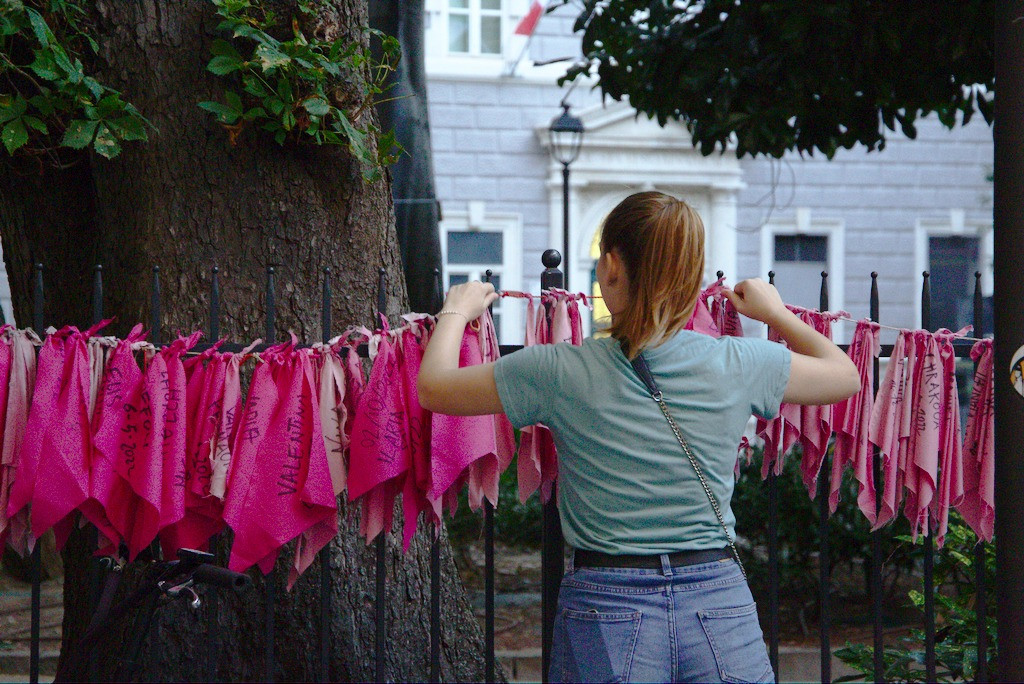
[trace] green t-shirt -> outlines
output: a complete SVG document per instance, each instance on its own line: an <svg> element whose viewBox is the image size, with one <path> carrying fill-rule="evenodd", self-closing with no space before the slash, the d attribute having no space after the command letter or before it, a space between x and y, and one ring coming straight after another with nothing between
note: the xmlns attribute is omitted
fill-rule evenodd
<svg viewBox="0 0 1024 684"><path fill-rule="evenodd" d="M541 423L551 428L559 456L558 502L564 538L572 547L615 554L656 554L723 547L728 544L699 480L660 411L613 338L587 338L581 347L563 344L532 346L501 358L494 367L498 393L507 416L516 428ZM720 339L684 330L665 343L643 353L677 423L698 460L732 535L735 518L730 507L738 445L751 413L770 419L777 413L789 377L791 353L784 346L761 339L726 337Z"/></svg>

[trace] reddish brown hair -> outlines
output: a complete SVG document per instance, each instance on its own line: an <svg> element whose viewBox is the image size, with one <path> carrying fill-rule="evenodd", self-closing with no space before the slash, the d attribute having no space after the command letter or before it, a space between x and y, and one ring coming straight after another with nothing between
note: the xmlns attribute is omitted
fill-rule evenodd
<svg viewBox="0 0 1024 684"><path fill-rule="evenodd" d="M656 346L685 327L692 314L701 285L704 263L704 226L697 212L685 202L660 192L651 191L633 194L618 204L604 220L601 237L601 254L616 251L623 261L629 281L629 302L626 308L615 316L608 332L623 344L627 357L632 359L646 348Z"/></svg>

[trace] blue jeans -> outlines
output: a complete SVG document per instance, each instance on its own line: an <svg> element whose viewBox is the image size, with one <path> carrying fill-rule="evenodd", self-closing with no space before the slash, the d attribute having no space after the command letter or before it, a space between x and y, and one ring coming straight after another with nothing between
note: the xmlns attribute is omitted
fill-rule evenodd
<svg viewBox="0 0 1024 684"><path fill-rule="evenodd" d="M774 675L764 643L753 598L737 564L732 559L673 568L663 554L661 570L644 569L574 568L572 562L562 581L555 621L549 679L553 682L774 682Z"/></svg>

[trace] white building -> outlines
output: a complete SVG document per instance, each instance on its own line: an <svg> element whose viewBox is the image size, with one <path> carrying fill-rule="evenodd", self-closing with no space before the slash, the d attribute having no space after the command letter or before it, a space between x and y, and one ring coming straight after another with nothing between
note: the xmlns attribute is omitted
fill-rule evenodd
<svg viewBox="0 0 1024 684"><path fill-rule="evenodd" d="M892 133L884 151L840 150L834 158L737 159L729 153L704 157L693 148L683 125L660 126L636 115L625 103L603 103L592 83L561 87L555 82L581 50L571 28L578 8L568 5L542 17L514 75L508 66L524 51L525 37L512 35L530 0L427 0L426 63L437 194L442 204L442 243L449 282L479 277L487 267L495 271L503 288L538 292L542 251L562 246L562 173L549 154L547 129L564 96L586 128L580 158L571 166L569 284L572 290L591 290L595 234L604 215L622 198L641 189L658 189L687 199L703 217L707 232L706 282L722 269L730 282L775 271L780 291L788 302L817 307L820 270L829 271L830 309L845 309L856 317L867 316L871 271L878 271L882 323L906 327L920 324L921 271L932 271L932 328L970 323L975 270L982 271L985 296L992 295L992 131L978 115L970 125L948 132L933 117L920 123L916 141ZM503 342L522 341L521 302L510 300L499 314Z"/></svg>

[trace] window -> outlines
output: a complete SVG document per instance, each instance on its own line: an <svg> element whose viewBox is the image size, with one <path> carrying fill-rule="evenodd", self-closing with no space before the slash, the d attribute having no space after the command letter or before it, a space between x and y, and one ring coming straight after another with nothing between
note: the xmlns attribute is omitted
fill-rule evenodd
<svg viewBox="0 0 1024 684"><path fill-rule="evenodd" d="M448 0L448 52L459 54L486 55L500 56L502 52L502 0Z"/></svg>
<svg viewBox="0 0 1024 684"><path fill-rule="evenodd" d="M775 283L785 303L818 310L820 304L821 271L828 271L829 305L830 310L841 310L844 300L844 264L843 260L844 228L842 221L822 219L812 219L810 209L799 208L792 222L769 223L762 227L761 246L762 256L760 277L767 279L769 271L775 271Z"/></svg>
<svg viewBox="0 0 1024 684"><path fill-rule="evenodd" d="M929 237L929 261L931 300L931 329L946 328L955 331L973 322L973 303L974 273L978 269L979 241L978 237L944 236L940 237Z"/></svg>
<svg viewBox="0 0 1024 684"><path fill-rule="evenodd" d="M785 302L807 308L818 309L820 302L820 273L828 270L828 235L774 235L774 266L776 286Z"/></svg>
<svg viewBox="0 0 1024 684"><path fill-rule="evenodd" d="M931 296L931 329L946 328L956 330L973 323L973 303L976 271L982 273L981 286L984 304L984 332L991 335L992 325L993 238L990 219L967 220L963 210L952 209L947 219L922 219L917 222L916 233L917 241L915 271L917 275L917 292L920 297L920 273L928 270ZM917 299L917 324L921 325L919 299Z"/></svg>
<svg viewBox="0 0 1024 684"><path fill-rule="evenodd" d="M446 212L441 227L445 288L474 280L484 280L487 269L492 271L491 281L497 289L519 290L522 286L521 221L518 214L486 214L480 203L472 203L471 212ZM523 306L521 300L498 300L491 310L500 343L513 344L522 343L523 335L521 310Z"/></svg>

